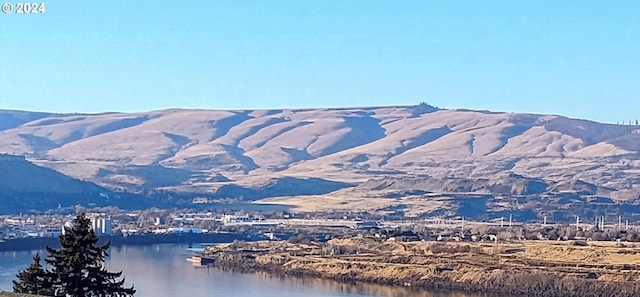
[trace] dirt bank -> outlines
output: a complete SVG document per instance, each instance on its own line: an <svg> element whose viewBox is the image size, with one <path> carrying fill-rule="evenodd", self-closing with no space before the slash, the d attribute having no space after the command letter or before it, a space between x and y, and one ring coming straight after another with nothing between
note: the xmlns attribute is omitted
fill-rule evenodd
<svg viewBox="0 0 640 297"><path fill-rule="evenodd" d="M267 271L280 274L312 276L344 281L353 281L383 284L441 289L457 289L537 296L573 296L578 297L601 296L640 296L640 245L628 245L612 243L590 243L586 246L578 246L571 242L556 242L486 243L382 242L365 238L335 239L325 243L292 244L287 242L238 242L210 247L205 250L206 256L214 258L216 266L247 271Z"/></svg>

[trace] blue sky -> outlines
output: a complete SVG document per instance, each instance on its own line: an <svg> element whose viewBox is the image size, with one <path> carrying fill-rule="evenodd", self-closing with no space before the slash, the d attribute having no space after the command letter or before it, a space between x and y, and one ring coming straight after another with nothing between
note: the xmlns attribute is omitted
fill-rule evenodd
<svg viewBox="0 0 640 297"><path fill-rule="evenodd" d="M372 1L330 0L308 1L62 1L45 1L46 13L39 15L0 14L0 108L60 112L142 111L175 107L188 108L236 109L396 105L416 104L422 101L441 107L558 114L607 122L636 120L640 115L640 1Z"/></svg>

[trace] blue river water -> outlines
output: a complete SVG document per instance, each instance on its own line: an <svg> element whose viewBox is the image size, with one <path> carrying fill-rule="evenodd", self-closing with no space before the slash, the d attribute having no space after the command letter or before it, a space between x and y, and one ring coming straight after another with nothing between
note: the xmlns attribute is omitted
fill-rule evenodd
<svg viewBox="0 0 640 297"><path fill-rule="evenodd" d="M192 297L216 296L265 297L381 297L499 297L497 295L461 292L435 292L398 287L394 287L366 284L347 284L326 280L290 277L280 277L257 273L238 273L223 271L215 268L197 267L185 260L203 247L199 246L190 247L180 244L158 244L143 246L117 246L110 249L110 255L105 264L110 271L123 271L127 285L134 285L137 290L136 296L143 297L185 296ZM29 265L32 261L32 257L37 251L12 251L10 252L0 252L0 291L11 291L16 273Z"/></svg>

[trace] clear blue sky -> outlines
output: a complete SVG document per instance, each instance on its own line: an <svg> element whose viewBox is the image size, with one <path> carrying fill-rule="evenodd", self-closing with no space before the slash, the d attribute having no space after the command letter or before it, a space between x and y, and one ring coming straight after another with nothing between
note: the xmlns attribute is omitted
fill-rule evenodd
<svg viewBox="0 0 640 297"><path fill-rule="evenodd" d="M346 0L290 1L75 1L43 0L47 11L41 15L0 14L0 108L60 112L142 111L175 107L190 108L233 109L397 105L416 104L422 101L441 107L558 114L607 122L625 121L640 118L640 1L353 1Z"/></svg>

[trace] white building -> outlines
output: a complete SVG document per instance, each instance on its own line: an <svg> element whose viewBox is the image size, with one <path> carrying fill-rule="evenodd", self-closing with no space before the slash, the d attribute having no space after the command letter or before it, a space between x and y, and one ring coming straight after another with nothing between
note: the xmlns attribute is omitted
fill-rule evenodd
<svg viewBox="0 0 640 297"><path fill-rule="evenodd" d="M232 224L248 224L252 222L254 220L248 215L244 215L240 216L236 215L224 215L222 219L223 224L227 225Z"/></svg>
<svg viewBox="0 0 640 297"><path fill-rule="evenodd" d="M95 231L94 232L97 236L104 235L112 235L112 222L110 218L108 218L97 216L91 216L90 228ZM74 220L66 222L61 229L62 236L63 234L64 236L66 228L70 229L74 227L73 226L75 219Z"/></svg>
<svg viewBox="0 0 640 297"><path fill-rule="evenodd" d="M91 227L94 231L96 235L111 235L112 233L112 222L110 218L100 217L95 217L91 218Z"/></svg>

